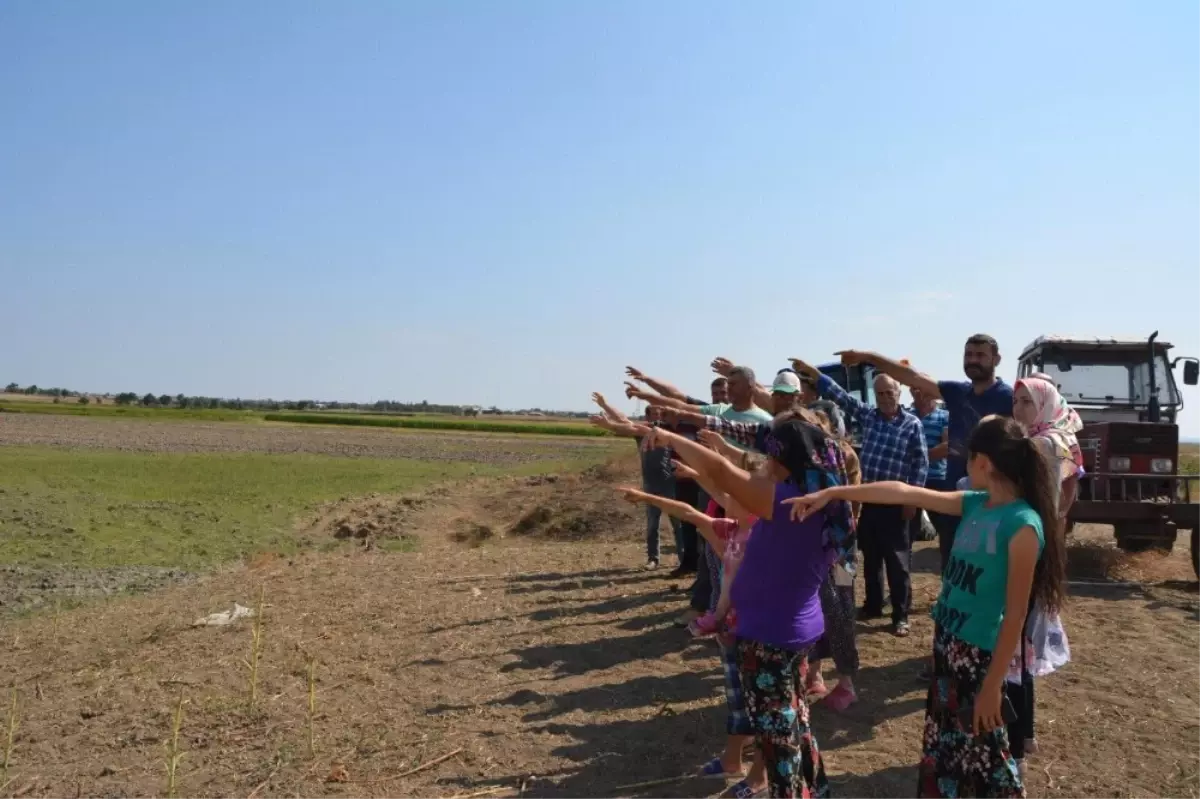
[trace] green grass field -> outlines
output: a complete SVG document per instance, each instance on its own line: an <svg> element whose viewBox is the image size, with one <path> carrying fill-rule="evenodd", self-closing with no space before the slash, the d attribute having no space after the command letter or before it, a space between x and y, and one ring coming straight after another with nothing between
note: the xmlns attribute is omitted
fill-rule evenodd
<svg viewBox="0 0 1200 799"><path fill-rule="evenodd" d="M313 413L267 413L263 417L266 421L311 424L361 426L425 430L451 430L500 433L597 437L610 435L605 431L587 424L574 424L567 422L547 422L520 420L504 421L461 419L454 417L417 416L407 417L329 412Z"/></svg>
<svg viewBox="0 0 1200 799"><path fill-rule="evenodd" d="M506 468L468 464L392 459L343 458L312 455L129 453L25 447L0 447L0 563L94 566L165 566L194 570L262 551L292 553L303 545L295 530L296 521L325 501L374 493L401 493L436 480L465 476L560 471L582 463L546 463Z"/></svg>

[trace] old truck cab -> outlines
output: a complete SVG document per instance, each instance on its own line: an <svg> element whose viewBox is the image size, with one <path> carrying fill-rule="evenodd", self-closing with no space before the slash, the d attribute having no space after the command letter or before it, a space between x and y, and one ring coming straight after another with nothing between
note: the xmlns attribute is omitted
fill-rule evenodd
<svg viewBox="0 0 1200 799"><path fill-rule="evenodd" d="M1081 482L1078 498L1070 512L1070 522L1112 524L1119 547L1131 551L1153 546L1169 549L1174 543L1177 528L1191 529L1194 535L1200 515L1196 475L1179 475L1179 430L1175 420L1184 403L1174 377L1174 367L1183 360L1183 383L1194 386L1200 376L1200 362L1193 358L1168 359L1172 344L1157 340L1157 332L1145 339L1042 335L1026 347L1019 358L1018 379L1041 373L1049 377L1085 423L1078 436L1087 475Z"/></svg>

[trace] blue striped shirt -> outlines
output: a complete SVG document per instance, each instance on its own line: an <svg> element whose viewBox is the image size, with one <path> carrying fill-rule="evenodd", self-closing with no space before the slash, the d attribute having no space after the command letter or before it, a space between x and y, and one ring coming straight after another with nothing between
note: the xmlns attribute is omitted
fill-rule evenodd
<svg viewBox="0 0 1200 799"><path fill-rule="evenodd" d="M920 421L924 431L927 449L931 450L942 443L944 432L949 424L949 412L944 408L938 407L925 416L921 416L915 407L911 411ZM927 481L931 483L935 481L944 481L947 476L947 460L943 458L938 460L930 460L928 470Z"/></svg>
<svg viewBox="0 0 1200 799"><path fill-rule="evenodd" d="M918 487L925 486L928 470L928 455L924 432L920 420L901 407L895 417L887 418L877 409L848 394L831 378L823 375L818 382L818 389L822 395L830 398L862 426L862 448L860 458L863 482L899 481Z"/></svg>

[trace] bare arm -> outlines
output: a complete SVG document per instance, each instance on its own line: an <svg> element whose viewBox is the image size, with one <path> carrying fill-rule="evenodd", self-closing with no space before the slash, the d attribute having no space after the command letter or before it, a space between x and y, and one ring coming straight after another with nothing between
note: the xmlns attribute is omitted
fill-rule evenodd
<svg viewBox="0 0 1200 799"><path fill-rule="evenodd" d="M622 413L610 405L602 394L596 392L592 394L592 400L599 406L606 416L615 421L620 422L628 423L629 419Z"/></svg>
<svg viewBox="0 0 1200 799"><path fill-rule="evenodd" d="M941 392L936 380L896 361L887 358L877 353L850 350L836 352L845 366L856 366L864 363L874 366L876 370L895 379L900 383L911 388L916 388L934 398L941 398Z"/></svg>
<svg viewBox="0 0 1200 799"><path fill-rule="evenodd" d="M644 383L659 394L665 397L686 401L687 395L679 389L673 385L649 376L632 366L628 366L625 371L629 377Z"/></svg>
<svg viewBox="0 0 1200 799"><path fill-rule="evenodd" d="M728 503L726 494L715 487L705 472L700 472L687 465L675 460L671 461L676 479L690 479L697 483L711 499L717 502L719 506L726 507Z"/></svg>
<svg viewBox="0 0 1200 799"><path fill-rule="evenodd" d="M598 415L589 417L589 422L593 425L609 431L617 435L625 437L636 437L644 434L646 429L627 421L623 423L614 421L604 416Z"/></svg>
<svg viewBox="0 0 1200 799"><path fill-rule="evenodd" d="M681 501L657 496L636 489L623 487L618 489L624 494L626 500L632 503L650 504L657 507L669 515L685 523L694 525L707 541L714 541L718 540L712 528L712 518Z"/></svg>
<svg viewBox="0 0 1200 799"><path fill-rule="evenodd" d="M1005 612L996 643L992 653L992 661L977 697L974 724L979 735L1004 726L1000 697L1008 667L1021 641L1028 609L1035 568L1038 557L1037 534L1031 526L1024 526L1010 539Z"/></svg>
<svg viewBox="0 0 1200 799"><path fill-rule="evenodd" d="M761 519L771 520L774 509L774 485L771 481L754 477L744 470L737 468L723 457L699 444L672 432L657 427L652 434L651 446L666 446L676 451L685 462L699 472L707 474L716 488L726 493L748 511Z"/></svg>
<svg viewBox="0 0 1200 799"><path fill-rule="evenodd" d="M793 516L803 519L820 510L832 500L842 500L854 503L896 505L915 507L952 516L962 516L962 501L966 492L941 492L900 482L888 481L850 486L836 486L803 496L783 501L793 505Z"/></svg>
<svg viewBox="0 0 1200 799"><path fill-rule="evenodd" d="M684 400L676 399L640 389L630 383L626 383L626 396L631 399L635 398L640 399L652 405L676 408L682 410L690 409L692 406Z"/></svg>
<svg viewBox="0 0 1200 799"><path fill-rule="evenodd" d="M727 442L722 436L708 429L699 430L698 438L700 442L731 462L745 468L745 458L746 452L735 447Z"/></svg>

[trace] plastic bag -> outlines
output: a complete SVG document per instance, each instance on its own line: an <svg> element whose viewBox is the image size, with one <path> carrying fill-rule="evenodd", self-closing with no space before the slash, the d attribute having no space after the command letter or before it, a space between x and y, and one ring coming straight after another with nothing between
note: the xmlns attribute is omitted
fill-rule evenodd
<svg viewBox="0 0 1200 799"><path fill-rule="evenodd" d="M1025 629L1026 639L1024 670L1035 678L1045 676L1054 672L1070 661L1069 645L1064 628L1058 613L1048 617L1039 604L1035 606L1028 618ZM1006 676L1006 681L1018 685L1022 684L1022 670L1020 660L1020 649L1011 660Z"/></svg>
<svg viewBox="0 0 1200 799"><path fill-rule="evenodd" d="M919 514L915 538L920 541L932 541L937 539L937 531L925 510L921 510Z"/></svg>
<svg viewBox="0 0 1200 799"><path fill-rule="evenodd" d="M1039 605L1036 609L1029 626L1029 638L1032 644L1033 656L1030 672L1034 677L1045 676L1057 670L1070 661L1070 651L1065 629L1058 614L1048 615L1042 611Z"/></svg>

